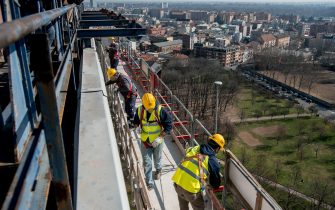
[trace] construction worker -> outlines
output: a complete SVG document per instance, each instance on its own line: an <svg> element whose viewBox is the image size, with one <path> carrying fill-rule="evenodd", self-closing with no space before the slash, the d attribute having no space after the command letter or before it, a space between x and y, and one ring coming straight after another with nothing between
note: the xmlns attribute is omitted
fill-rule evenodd
<svg viewBox="0 0 335 210"><path fill-rule="evenodd" d="M130 127L133 127L133 123L135 107L135 104L137 96L137 90L135 86L132 82L127 76L120 73L115 70L117 69L112 68L108 68L107 70L107 74L108 80L105 84L106 86L117 83L116 84L118 85L118 90L124 98L125 102L125 111L127 114L128 123Z"/></svg>
<svg viewBox="0 0 335 210"><path fill-rule="evenodd" d="M209 177L209 182L211 186L215 189L220 187L221 180L220 177L220 169L218 161L215 155L221 150L223 152L225 141L222 135L218 134L214 134L208 138L208 144L203 144L193 147L187 148L185 158L181 162L172 178L174 185L176 191L178 195L180 210L188 210L188 204L191 203L193 210L203 210L205 207L203 196L205 192L206 182Z"/></svg>
<svg viewBox="0 0 335 210"><path fill-rule="evenodd" d="M111 68L117 69L117 68L119 61L118 51L117 48L118 48L116 43L113 40L109 47L107 51L108 51L109 58L110 60L110 64Z"/></svg>
<svg viewBox="0 0 335 210"><path fill-rule="evenodd" d="M145 171L146 183L149 190L153 189L154 185L152 174L152 156L153 156L155 168L156 169L155 176L156 180L160 178L162 170L162 152L164 144L164 135L169 134L172 129L172 120L170 115L162 106L157 104L154 96L150 93L145 93L142 98L142 105L138 107L134 118L134 122L135 126L140 126L140 135L142 143L141 149L143 160L144 169Z"/></svg>

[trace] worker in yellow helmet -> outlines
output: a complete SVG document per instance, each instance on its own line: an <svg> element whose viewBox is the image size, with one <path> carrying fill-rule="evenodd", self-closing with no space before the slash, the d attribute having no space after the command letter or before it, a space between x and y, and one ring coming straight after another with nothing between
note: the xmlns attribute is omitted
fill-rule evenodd
<svg viewBox="0 0 335 210"><path fill-rule="evenodd" d="M193 147L188 148L186 151L186 155L179 165L175 173L172 178L174 185L176 191L178 195L180 210L188 210L188 204L191 203L193 210L203 210L205 207L203 196L205 190L206 184L206 180L210 179L209 180L210 185L215 189L220 188L221 181L220 176L220 169L218 161L216 155L220 150L224 151L225 140L221 134L215 134L210 136L207 144L203 144Z"/></svg>
<svg viewBox="0 0 335 210"><path fill-rule="evenodd" d="M135 104L137 96L137 90L135 86L132 82L130 78L125 75L121 73L116 71L117 70L113 68L109 68L107 69L107 73L108 81L104 84L108 85L115 84L115 82L118 86L118 90L124 98L125 104L125 111L127 114L128 123L130 127L133 127L133 121L135 113Z"/></svg>
<svg viewBox="0 0 335 210"><path fill-rule="evenodd" d="M152 174L152 157L153 157L155 168L156 169L155 176L156 180L160 178L162 169L162 152L164 144L164 136L171 133L172 127L172 120L170 115L161 105L157 104L155 97L150 93L145 93L142 98L142 105L138 107L134 118L134 122L135 126L140 126L141 130L140 134L142 143L141 149L143 160L144 169L145 171L146 183L149 190L153 189L154 185Z"/></svg>

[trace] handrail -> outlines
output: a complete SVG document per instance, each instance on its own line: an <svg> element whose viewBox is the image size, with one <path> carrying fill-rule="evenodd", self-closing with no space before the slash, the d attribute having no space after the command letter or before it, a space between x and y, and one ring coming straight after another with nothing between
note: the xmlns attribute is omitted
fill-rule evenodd
<svg viewBox="0 0 335 210"><path fill-rule="evenodd" d="M133 194L133 201L137 209L153 209L149 199L148 190L146 186L145 181L144 171L140 162L140 155L135 148L135 144L128 125L125 112L122 105L122 101L120 96L116 89L111 86L107 86L107 93L111 107L112 113L117 117L118 123L115 124L119 131L117 137L118 143L120 146L120 153L123 157L122 159L126 161L127 177L131 186L131 190ZM103 46L100 44L96 44L98 52L101 62L100 61L105 80L107 78L106 74L106 70L108 66Z"/></svg>
<svg viewBox="0 0 335 210"><path fill-rule="evenodd" d="M54 9L36 14L31 15L18 19L8 22L2 23L0 26L0 48L4 48L13 43L21 39L27 35L35 31L42 26L47 25L51 21L64 14L68 11L76 6L76 4L71 4L60 8Z"/></svg>
<svg viewBox="0 0 335 210"><path fill-rule="evenodd" d="M227 196L227 187L231 186L230 180L234 180L234 177L229 177L230 171L230 162L238 167L239 175L242 175L242 180L236 180L239 181L243 181L247 180L247 182L255 187L257 193L257 197L254 201L257 205L250 208L262 209L262 200L265 200L269 206L273 209L281 209L274 199L265 191L257 181L228 149L225 153L226 160L225 165L225 191L223 196ZM158 89L154 90L164 103L166 103L169 110L172 110L170 106L164 98L160 93L159 88L162 86L164 90L168 92L171 97L171 100L176 102L186 113L191 119L191 126L192 132L190 133L186 127L181 123L180 124L182 128L186 134L191 136L192 141L197 145L199 144L194 137L194 126L197 125L203 130L206 135L210 136L212 135L201 122L192 115L192 114L178 98L172 92L153 70L149 67L151 76L154 76L159 84ZM215 209L222 209L222 204L225 204L225 202L221 203L217 198L211 190L208 193L213 204ZM232 193L246 206L248 206L248 204L244 199L243 195L238 192L236 194ZM185 149L174 135L172 135L177 144L180 149L184 149L182 152L184 155ZM133 61L136 63L135 59L127 52L128 61ZM178 116L173 112L171 112L174 117L176 121L181 122ZM145 74L141 68L141 65L140 70L141 74ZM154 86L157 84L151 84L152 81L150 81L150 85ZM245 194L249 192L243 191L240 191ZM249 197L249 194L244 196ZM235 190L233 188L229 190ZM176 131L179 132L178 128ZM148 64L145 65L150 66ZM234 163L238 163L237 165ZM147 76L150 77L150 75Z"/></svg>

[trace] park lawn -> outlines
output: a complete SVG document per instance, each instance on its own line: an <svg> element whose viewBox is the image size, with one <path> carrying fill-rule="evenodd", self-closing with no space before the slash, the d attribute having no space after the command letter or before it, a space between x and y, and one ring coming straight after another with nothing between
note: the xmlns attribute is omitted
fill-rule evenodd
<svg viewBox="0 0 335 210"><path fill-rule="evenodd" d="M255 138L258 138L263 144L256 147L250 147L239 140L233 142L231 150L241 161L242 148L244 147L247 155L244 164L251 172L260 172L263 176L275 181L276 179L276 162L279 166L278 183L291 187L303 193L310 194L313 181L320 181L319 183L329 184L330 190L331 188L334 194L335 188L335 132L334 125L325 124L323 120L319 118L313 118L303 119L292 119L260 122L249 124L240 124L237 131L247 131L253 134ZM272 126L279 125L286 126L287 130L284 138L279 141L277 146L276 137L264 137L252 132L252 128ZM295 187L292 182L292 173L299 168L301 175ZM299 141L303 141L303 157L300 161L300 153L298 153L297 145ZM319 132L314 125L324 126L324 135L320 138ZM319 145L318 159L316 158L314 148ZM298 133L300 128L303 127L302 132Z"/></svg>
<svg viewBox="0 0 335 210"><path fill-rule="evenodd" d="M257 117L257 115L264 116L269 116L273 115L273 116L286 114L296 114L297 110L294 106L295 104L286 99L277 98L273 93L269 92L256 90L255 87L252 91L252 87L242 86L238 99L237 105L240 110L244 110L245 114L245 118ZM254 96L254 100L252 100L252 94ZM304 110L303 113L307 113ZM257 114L258 111L261 114ZM253 90L253 94L252 93Z"/></svg>

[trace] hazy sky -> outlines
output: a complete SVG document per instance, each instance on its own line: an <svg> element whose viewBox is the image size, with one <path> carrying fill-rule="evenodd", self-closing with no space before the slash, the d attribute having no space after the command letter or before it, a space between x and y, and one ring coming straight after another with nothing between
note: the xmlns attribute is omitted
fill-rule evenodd
<svg viewBox="0 0 335 210"><path fill-rule="evenodd" d="M312 3L334 3L335 5L335 0L232 0L205 0L208 2L227 2L231 3L236 2L257 3L255 2L261 3L265 3L263 2L270 3L301 3L305 2ZM203 2L204 4L204 0L150 0L150 2L181 2L179 3L186 2ZM93 1L102 2L146 2L145 0L95 0ZM90 0L86 0L84 1L88 1Z"/></svg>

